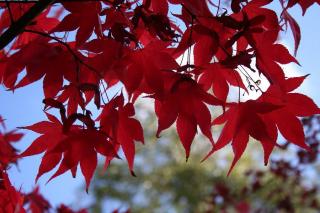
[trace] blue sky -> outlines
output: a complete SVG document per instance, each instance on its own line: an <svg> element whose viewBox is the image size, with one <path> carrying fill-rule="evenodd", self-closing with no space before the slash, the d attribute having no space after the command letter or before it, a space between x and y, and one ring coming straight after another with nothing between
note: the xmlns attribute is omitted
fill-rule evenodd
<svg viewBox="0 0 320 213"><path fill-rule="evenodd" d="M297 58L302 67L292 65L288 68L293 70L287 72L293 72L299 75L311 74L307 79L301 89L305 93L312 97L317 104L320 105L319 83L320 77L320 56L319 52L320 48L320 35L319 24L320 20L319 11L319 6L314 5L309 9L303 18L301 14L301 9L297 6L291 10L291 14L296 18L301 28L302 34L302 38L298 52ZM42 113L43 106L42 101L43 98L42 85L40 81L27 87L15 91L14 93L7 91L0 85L0 113L6 120L7 127L10 130L16 127L29 125L46 119L44 113ZM78 174L76 179L72 178L69 172L45 184L49 176L46 175L41 178L38 183L43 194L54 206L61 203L72 204L79 207L78 201L84 198L90 200L90 190L88 196L82 187L84 183L82 175ZM9 174L13 184L24 191L29 192L34 186L34 181L40 161L41 156L29 157L19 161L18 167L13 166L10 170ZM38 135L25 131L20 130L26 134L22 141L18 145L18 150L24 150ZM282 42L288 45L292 54L292 47L293 41L290 31L283 38ZM85 203L80 204L85 206Z"/></svg>

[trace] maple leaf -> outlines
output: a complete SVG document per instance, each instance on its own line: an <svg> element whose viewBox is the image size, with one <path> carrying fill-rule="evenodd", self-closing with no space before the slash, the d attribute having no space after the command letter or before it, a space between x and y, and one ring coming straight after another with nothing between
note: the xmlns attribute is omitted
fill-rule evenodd
<svg viewBox="0 0 320 213"><path fill-rule="evenodd" d="M43 86L45 97L51 98L55 96L62 88L64 78L71 82L77 82L77 61L74 61L74 57L70 53L64 46L56 42L52 43L47 43L52 39L48 38L40 38L30 42L15 53L6 59L6 70L4 71L3 80L5 85L12 90L18 88L28 85L40 79L44 76L43 82ZM18 74L22 72L25 67L26 69L26 74L16 85ZM85 73L81 76L85 79ZM33 50L37 48L37 52Z"/></svg>
<svg viewBox="0 0 320 213"><path fill-rule="evenodd" d="M275 32L275 34L280 31L280 27L278 23L278 18L276 13L272 10L268 9L264 7L273 1L269 0L252 0L243 7L240 12L231 14L230 16L233 20L231 23L228 19L229 24L226 26L236 29L233 36L229 40L227 43L232 44L237 40L237 46L239 46L239 42L243 48L238 49L241 51L245 50L249 43L254 49L259 42L255 41L262 34L267 31Z"/></svg>
<svg viewBox="0 0 320 213"><path fill-rule="evenodd" d="M310 149L305 143L305 137L302 124L298 117L310 116L314 114L319 114L320 110L319 109L312 99L302 94L290 92L297 87L292 87L293 81L297 81L295 86L299 86L299 83L302 82L299 78L295 78L290 80L287 85L291 83L291 87L286 87L289 89L285 92L278 88L280 87L272 86L266 91L266 95L261 97L262 98L267 101L272 102L283 105L283 107L279 109L275 110L266 116L276 124L281 134L290 142L301 147L310 151ZM290 123L290 125L287 124Z"/></svg>
<svg viewBox="0 0 320 213"><path fill-rule="evenodd" d="M256 47L255 45L256 51L256 65L259 71L265 75L271 84L284 85L285 77L283 70L278 63L283 64L287 64L293 62L299 64L297 60L292 56L290 54L288 50L283 45L275 43L279 32L272 31L268 31L261 34L257 40Z"/></svg>
<svg viewBox="0 0 320 213"><path fill-rule="evenodd" d="M225 44L225 48L229 48L230 47L238 40L243 37L248 41L248 43L252 44L252 39L255 35L264 31L263 27L263 23L265 19L265 16L261 15L255 16L254 17L250 19L247 14L243 11L242 16L243 16L241 21L237 21L239 22L234 26L231 27L236 27L237 31L232 36Z"/></svg>
<svg viewBox="0 0 320 213"><path fill-rule="evenodd" d="M298 48L300 43L301 37L301 31L299 26L295 19L285 10L281 14L284 20L285 20L286 24L289 23L289 25L293 34L294 39L295 43L294 48L294 55L296 56Z"/></svg>
<svg viewBox="0 0 320 213"><path fill-rule="evenodd" d="M63 89L62 93L57 97L57 101L63 103L67 102L67 114L70 115L77 112L79 105L84 111L85 107L85 101L83 95L79 89L76 85L71 83L71 84L64 86Z"/></svg>
<svg viewBox="0 0 320 213"><path fill-rule="evenodd" d="M318 0L289 0L288 3L287 7L289 8L295 6L293 5L299 4L302 10L302 14L304 15L308 8L314 4L315 3L320 4L320 1Z"/></svg>
<svg viewBox="0 0 320 213"><path fill-rule="evenodd" d="M152 95L150 97L155 99L155 109L158 119L158 124L157 137L159 137L161 131L168 128L176 121L176 125L177 131L186 153L186 157L188 160L191 145L197 131L197 124L199 127L203 134L214 144L211 132L211 115L205 103L215 105L223 105L223 102L215 98L204 91L202 89L196 82L186 75L175 74L173 73L167 73L173 76L173 78L169 80L172 82L167 82L167 90L164 95L158 94Z"/></svg>
<svg viewBox="0 0 320 213"><path fill-rule="evenodd" d="M157 92L160 93L163 91L165 82L162 75L164 70L173 70L178 68L179 66L172 56L166 51L167 44L160 43L158 40L151 42L142 50L135 51L129 54L124 62L127 62L128 68L118 73L119 78L124 85L130 96L134 92L135 97L139 96L142 93L152 94Z"/></svg>
<svg viewBox="0 0 320 213"><path fill-rule="evenodd" d="M276 109L280 107L279 106L262 102L261 103L250 100L243 103L236 104L232 104L228 110L213 121L214 125L226 123L225 124L216 143L211 151L204 159L208 157L213 153L218 150L224 147L231 142L232 147L234 154L234 158L228 173L229 175L236 163L240 158L245 150L250 136L261 142L265 152L265 165L272 150L276 143L277 136L276 127L274 123L266 122L261 115L262 114L267 113Z"/></svg>
<svg viewBox="0 0 320 213"><path fill-rule="evenodd" d="M203 89L207 91L208 91L211 87L213 92L216 97L223 101L226 101L227 96L229 92L229 84L233 86L235 86L239 87L243 89L246 89L245 85L244 85L238 72L222 65L223 64L217 63L212 63L214 64L210 64L202 70L202 73L199 79L199 84L203 86Z"/></svg>
<svg viewBox="0 0 320 213"><path fill-rule="evenodd" d="M82 2L78 3L68 2L63 2L62 4L65 9L70 12L70 13L63 18L63 20L50 32L56 32L73 31L77 29L76 42L77 46L79 46L88 40L93 32L100 38L102 37L101 21L99 15L101 11L101 2ZM86 14L85 16L82 14Z"/></svg>
<svg viewBox="0 0 320 213"><path fill-rule="evenodd" d="M246 102L237 104L232 104L228 110L213 121L213 125L225 123L223 129L217 142L211 151L204 159L208 157L216 151L222 148L231 142L234 154L235 155L231 166L228 173L229 174L236 163L240 158L245 150L250 136L261 142L265 155L264 160L266 165L271 152L276 144L278 131L290 142L298 146L307 150L310 150L309 146L305 143L302 122L296 117L307 116L320 113L320 109L316 105L309 97L298 93L292 93L291 91L298 87L306 77L295 77L287 80L287 91L284 91L279 87L275 85L270 86L266 92L261 95L257 101L250 100Z"/></svg>
<svg viewBox="0 0 320 213"><path fill-rule="evenodd" d="M84 83L76 85L72 83L68 85L63 87L63 90L61 94L57 97L57 101L58 101L62 103L68 102L67 115L70 115L77 112L78 106L80 106L85 111L85 107L92 99L94 96L94 102L98 110L100 107L100 93L99 88L97 85L89 83Z"/></svg>
<svg viewBox="0 0 320 213"><path fill-rule="evenodd" d="M116 153L107 134L99 130L94 129L89 123L85 123L89 129L83 129L79 126L72 124L76 120L71 116L67 118L66 123L62 124L57 118L49 114L47 114L49 121L43 121L30 126L22 127L35 132L41 134L24 152L20 154L20 157L24 157L39 154L45 152L40 165L36 179L36 180L43 174L53 169L61 162L57 171L53 175L50 180L70 170L75 177L77 165L80 164L81 171L85 178L87 187L86 188L88 189L92 176L97 164L97 152L105 156L112 157L116 156ZM74 118L81 119L78 115Z"/></svg>
<svg viewBox="0 0 320 213"><path fill-rule="evenodd" d="M136 7L134 10L134 15L132 20L138 39L141 35L146 37L145 32L149 32L152 38L158 37L161 41L171 41L178 36L175 33L172 29L170 20L167 16L167 9L168 3L161 0L156 1L147 1L144 5ZM159 11L151 11L148 7L151 5L154 9ZM159 5L155 2L159 2L162 1L161 5ZM151 38L147 40L152 40Z"/></svg>
<svg viewBox="0 0 320 213"><path fill-rule="evenodd" d="M135 115L134 107L132 103L128 103L124 105L124 99L122 94L113 99L107 104L103 108L102 112L98 119L100 121L101 129L107 133L112 138L113 142L119 144L123 151L128 162L128 165L132 175L135 175L133 169L135 152L135 148L134 141L139 141L144 143L144 139L143 132L141 124L135 119L131 117Z"/></svg>
<svg viewBox="0 0 320 213"><path fill-rule="evenodd" d="M301 85L306 78L307 77L310 75L308 73L307 75L298 77L293 77L286 79L285 84L285 91L288 92L294 91L296 89Z"/></svg>
<svg viewBox="0 0 320 213"><path fill-rule="evenodd" d="M94 39L82 45L80 49L88 51L93 54L90 58L86 58L85 62L96 69L99 73L98 77L102 76L107 84L108 88L114 85L119 82L119 78L123 76L120 74L126 70L127 65L124 60L126 55L130 54L131 50L124 46L119 42L112 39ZM96 81L92 80L90 82L92 83L97 82L101 79L97 79L96 75ZM86 73L92 73L92 71L88 70L90 71ZM82 67L84 68L81 71L87 68L86 67ZM104 60L107 58L109 60ZM89 81L85 81L86 83Z"/></svg>
<svg viewBox="0 0 320 213"><path fill-rule="evenodd" d="M194 57L195 65L198 66L205 65L211 61L214 55L217 51L219 46L219 41L220 37L217 32L218 30L214 28L218 24L214 22L209 22L206 20L202 20L203 24L197 24L188 28L184 33L179 44L173 53L174 56L178 56L185 52L189 48L194 44Z"/></svg>
<svg viewBox="0 0 320 213"><path fill-rule="evenodd" d="M47 33L55 27L59 22L58 18L57 18L59 15L59 11L55 12L53 17L47 17L50 12L50 8L48 8L42 13L38 16L27 26L26 30L31 30L39 32ZM16 40L13 45L12 48L17 49L27 44L33 40L38 38L40 35L32 33L22 33Z"/></svg>
<svg viewBox="0 0 320 213"><path fill-rule="evenodd" d="M107 18L105 22L105 23L102 24L102 29L105 30L110 29L115 25L119 25L128 27L132 27L132 23L131 23L129 18L131 14L126 10L125 6L118 8L116 7L104 8L100 14L102 16L106 16ZM126 3L130 4L129 2Z"/></svg>
<svg viewBox="0 0 320 213"><path fill-rule="evenodd" d="M301 6L304 13L311 5L320 0L292 0L279 2L283 9L279 22L276 12L267 8L272 0L231 0L231 10L207 0L145 0L141 1L107 0L91 2L53 2L45 8L43 3L22 4L0 3L1 12L0 19L0 41L5 47L0 54L0 82L10 90L23 87L43 78L44 99L45 109L54 108L60 111L61 122L54 116L47 114L49 120L40 122L25 128L41 134L20 157L44 153L37 178L58 166L57 170L50 180L70 170L74 177L79 165L86 182L87 190L97 163L98 153L106 157L105 168L115 156L121 147L133 175L135 148L135 141L144 141L142 128L138 120L134 119L134 102L143 94L147 97L155 99L155 111L158 117L158 127L157 136L175 122L177 131L188 158L190 153L191 145L198 129L214 144L211 132L211 117L209 107L218 106L227 107L227 111L214 120L213 125L225 123L222 133L209 155L231 143L235 155L229 173L240 158L246 147L250 136L261 142L267 163L270 154L276 145L278 130L288 141L305 149L310 149L304 142L304 133L299 117L307 116L319 113L319 109L310 97L293 92L307 76L287 78L279 64L298 63L285 47L277 42L282 23L289 25L293 33L296 54L301 37L299 25L287 10L297 4ZM231 85L247 90L236 70L243 66L266 77L271 85L257 100L252 100L242 103L225 103ZM4 144L0 149L2 169L17 159L12 143L21 138L20 134L13 131L8 133L0 133L0 142ZM93 99L98 110L101 104L100 99L105 103L102 112L98 117L100 128L91 117L91 112L86 109L88 103ZM108 89L118 83L122 84L127 92L109 100L107 95ZM187 65L178 64L175 59L187 53ZM244 75L251 88L252 74L245 70ZM233 202L240 205L239 211L249 211L247 207L238 202ZM103 88L106 82L108 87L101 92L100 84ZM61 208L61 212L70 212L68 208ZM193 50L194 65L190 63ZM256 68L250 65L256 60ZM78 108L82 109L84 113L78 113ZM178 19L173 20L170 13ZM182 20L185 26L179 26ZM74 35L68 33L76 30ZM173 5L182 9L176 10ZM106 102L103 95L107 96Z"/></svg>

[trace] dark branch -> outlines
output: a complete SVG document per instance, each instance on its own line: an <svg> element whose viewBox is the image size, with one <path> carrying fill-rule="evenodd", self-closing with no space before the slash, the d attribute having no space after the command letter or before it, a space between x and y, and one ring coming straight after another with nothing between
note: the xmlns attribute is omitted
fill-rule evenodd
<svg viewBox="0 0 320 213"><path fill-rule="evenodd" d="M31 23L31 21L35 18L42 12L51 4L56 1L54 0L41 0L36 3L22 16L9 27L0 37L0 50L1 50L6 47L9 43L21 33L27 25Z"/></svg>

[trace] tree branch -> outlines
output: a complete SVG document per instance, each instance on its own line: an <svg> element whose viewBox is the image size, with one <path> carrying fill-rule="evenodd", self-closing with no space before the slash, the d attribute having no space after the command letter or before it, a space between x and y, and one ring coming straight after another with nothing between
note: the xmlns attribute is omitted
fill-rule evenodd
<svg viewBox="0 0 320 213"><path fill-rule="evenodd" d="M28 11L10 26L0 37L0 50L1 50L6 47L9 43L21 33L27 25L52 3L56 1L54 0L41 0L33 5Z"/></svg>
<svg viewBox="0 0 320 213"><path fill-rule="evenodd" d="M54 40L67 48L67 49L74 58L75 60L76 61L88 68L88 69L92 71L96 74L101 78L103 78L99 71L90 65L84 62L72 49L66 42L61 41L61 40L46 33L38 31L25 29L24 32L27 32L37 34L51 39Z"/></svg>

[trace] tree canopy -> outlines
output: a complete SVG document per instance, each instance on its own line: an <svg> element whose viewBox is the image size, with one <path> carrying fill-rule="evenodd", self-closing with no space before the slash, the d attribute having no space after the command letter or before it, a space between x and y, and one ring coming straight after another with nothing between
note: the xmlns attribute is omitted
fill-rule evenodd
<svg viewBox="0 0 320 213"><path fill-rule="evenodd" d="M106 171L113 160L125 156L131 176L135 176L134 160L136 143L144 143L144 128L135 115L136 100L151 100L158 123L155 137L161 137L166 129L174 125L188 162L195 135L200 132L211 146L209 151L203 153L203 161L219 150L230 144L234 155L228 174L230 173L245 151L250 137L262 144L265 166L274 149L280 146L277 142L280 134L290 143L311 152L312 148L305 142L305 135L301 118L319 114L319 108L310 97L295 91L308 76L287 77L282 64L299 63L295 56L299 50L301 35L300 27L290 13L290 8L300 6L304 15L310 6L320 1L316 0L279 0L280 14L270 7L271 0L234 0L225 2L208 0L41 0L37 1L5 1L1 3L0 32L0 82L8 91L14 91L42 80L44 98L43 103L47 119L21 128L40 134L24 152L19 152L11 145L22 137L20 133L3 131L1 141L4 145L0 147L1 176L3 180L1 186L4 212L23 212L25 204L31 209L48 209L51 205L44 202L35 190L33 195L24 196L12 187L6 173L8 166L22 158L34 155L43 154L36 181L44 174L57 168L49 181L69 171L75 176L79 167L85 179L87 191L97 166L99 156L104 157ZM294 50L291 54L286 47L279 42L279 35L289 29L294 41ZM212 133L220 125L224 125L218 137L215 141ZM94 111L87 106L91 102L97 107ZM229 99L232 93L237 95L235 99ZM67 207L62 205L61 212L66 211ZM119 90L111 96L110 90ZM36 204L35 200L41 200L41 205ZM249 97L244 100L243 93ZM0 119L2 125L5 119Z"/></svg>

